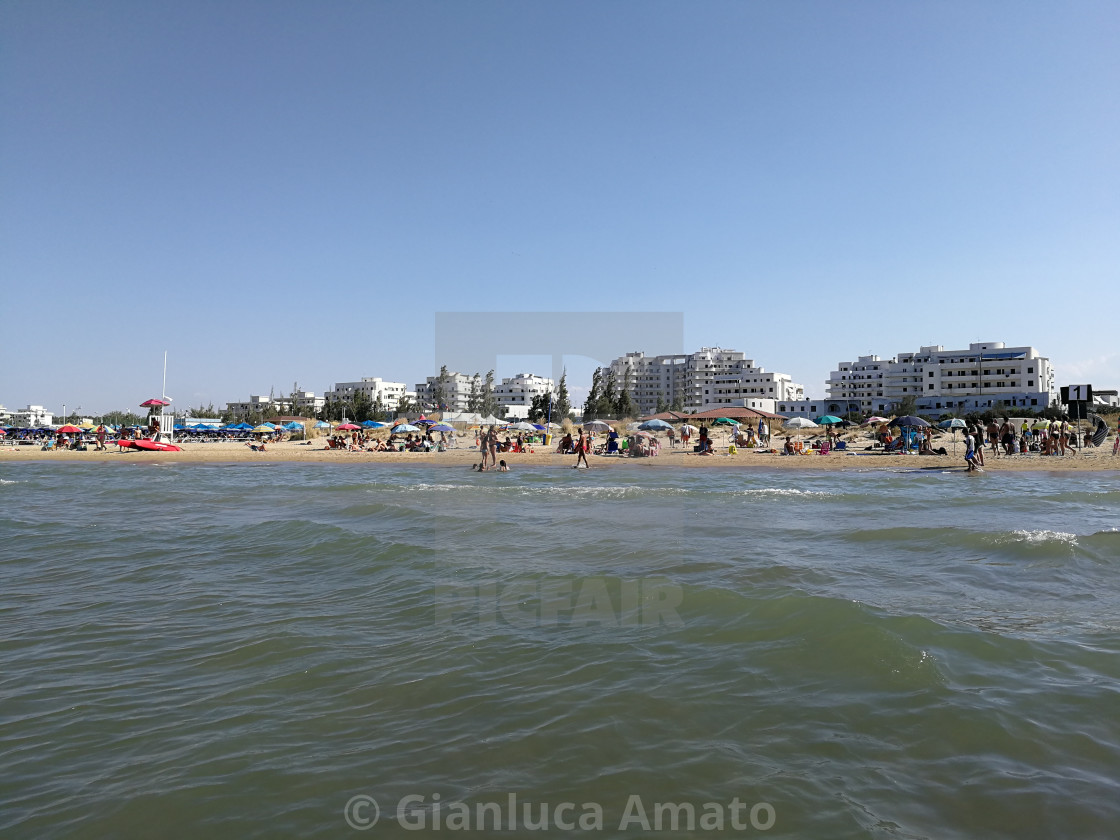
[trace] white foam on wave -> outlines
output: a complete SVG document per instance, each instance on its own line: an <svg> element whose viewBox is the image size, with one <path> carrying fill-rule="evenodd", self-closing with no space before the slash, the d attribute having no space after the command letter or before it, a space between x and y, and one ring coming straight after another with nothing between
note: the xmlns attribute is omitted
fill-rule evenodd
<svg viewBox="0 0 1120 840"><path fill-rule="evenodd" d="M825 497L835 495L831 492L827 491L820 491L804 490L793 488L758 488L735 491L735 495L758 496L790 496L813 497Z"/></svg>
<svg viewBox="0 0 1120 840"><path fill-rule="evenodd" d="M1011 532L1011 541L1018 542L1025 542L1031 544L1040 544L1048 542L1057 542L1073 546L1077 544L1077 534L1048 530L1031 530L1019 529Z"/></svg>
<svg viewBox="0 0 1120 840"><path fill-rule="evenodd" d="M0 485L7 485L16 484L20 482L13 480L8 480L0 478Z"/></svg>

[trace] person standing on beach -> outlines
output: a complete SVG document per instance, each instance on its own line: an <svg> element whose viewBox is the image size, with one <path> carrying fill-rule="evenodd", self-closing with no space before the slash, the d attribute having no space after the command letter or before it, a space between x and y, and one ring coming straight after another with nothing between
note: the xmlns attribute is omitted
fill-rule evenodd
<svg viewBox="0 0 1120 840"><path fill-rule="evenodd" d="M489 430L487 447L490 457L492 468L497 468L497 463L496 453L497 451L497 434L496 427L491 426Z"/></svg>
<svg viewBox="0 0 1120 840"><path fill-rule="evenodd" d="M974 429L970 426L967 430L965 438L966 448L966 452L965 459L968 466L966 472L983 471L977 462L976 457L976 453L978 450L977 439L974 433Z"/></svg>
<svg viewBox="0 0 1120 840"><path fill-rule="evenodd" d="M577 462L574 468L578 469L582 460L585 468L589 468L589 464L587 460L587 452L590 448L590 439L585 430L581 429L576 446L577 458Z"/></svg>
<svg viewBox="0 0 1120 840"><path fill-rule="evenodd" d="M98 450L105 450L106 431L103 424L98 426L96 433L97 447Z"/></svg>

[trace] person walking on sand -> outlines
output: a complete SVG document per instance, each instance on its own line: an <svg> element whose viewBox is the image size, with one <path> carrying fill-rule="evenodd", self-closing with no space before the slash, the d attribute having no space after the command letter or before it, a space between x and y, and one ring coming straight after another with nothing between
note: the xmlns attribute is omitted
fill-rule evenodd
<svg viewBox="0 0 1120 840"><path fill-rule="evenodd" d="M587 452L590 447L590 439L586 431L581 429L576 446L577 458L577 462L574 468L578 469L582 460L585 468L589 469L590 466L587 460Z"/></svg>

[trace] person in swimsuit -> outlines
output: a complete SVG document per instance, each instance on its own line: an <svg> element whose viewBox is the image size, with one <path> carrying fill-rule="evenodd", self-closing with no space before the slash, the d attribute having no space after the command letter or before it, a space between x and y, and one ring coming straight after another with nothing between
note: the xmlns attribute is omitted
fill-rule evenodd
<svg viewBox="0 0 1120 840"><path fill-rule="evenodd" d="M577 458L577 462L574 468L578 469L582 460L585 467L589 469L589 464L587 460L587 453L591 445L590 438L586 431L581 429L576 445Z"/></svg>

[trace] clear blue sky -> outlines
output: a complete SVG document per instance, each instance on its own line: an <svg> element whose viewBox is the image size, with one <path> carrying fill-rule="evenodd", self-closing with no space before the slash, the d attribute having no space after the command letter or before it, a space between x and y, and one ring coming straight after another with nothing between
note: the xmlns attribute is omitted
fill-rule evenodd
<svg viewBox="0 0 1120 840"><path fill-rule="evenodd" d="M684 313L686 350L714 344L742 350L766 368L790 373L816 397L834 364L871 352L886 356L934 343L956 348L979 339L1033 345L1054 360L1060 382L1120 386L1116 333L1120 304L1120 4L1108 2L442 2L65 2L8 0L0 8L0 402L12 409L31 403L95 412L133 405L159 392L164 349L169 351L168 391L178 405L228 401L299 384L320 394L334 382L372 375L414 383L455 359L434 359L436 311L655 311ZM498 375L515 373L519 359L501 363Z"/></svg>

